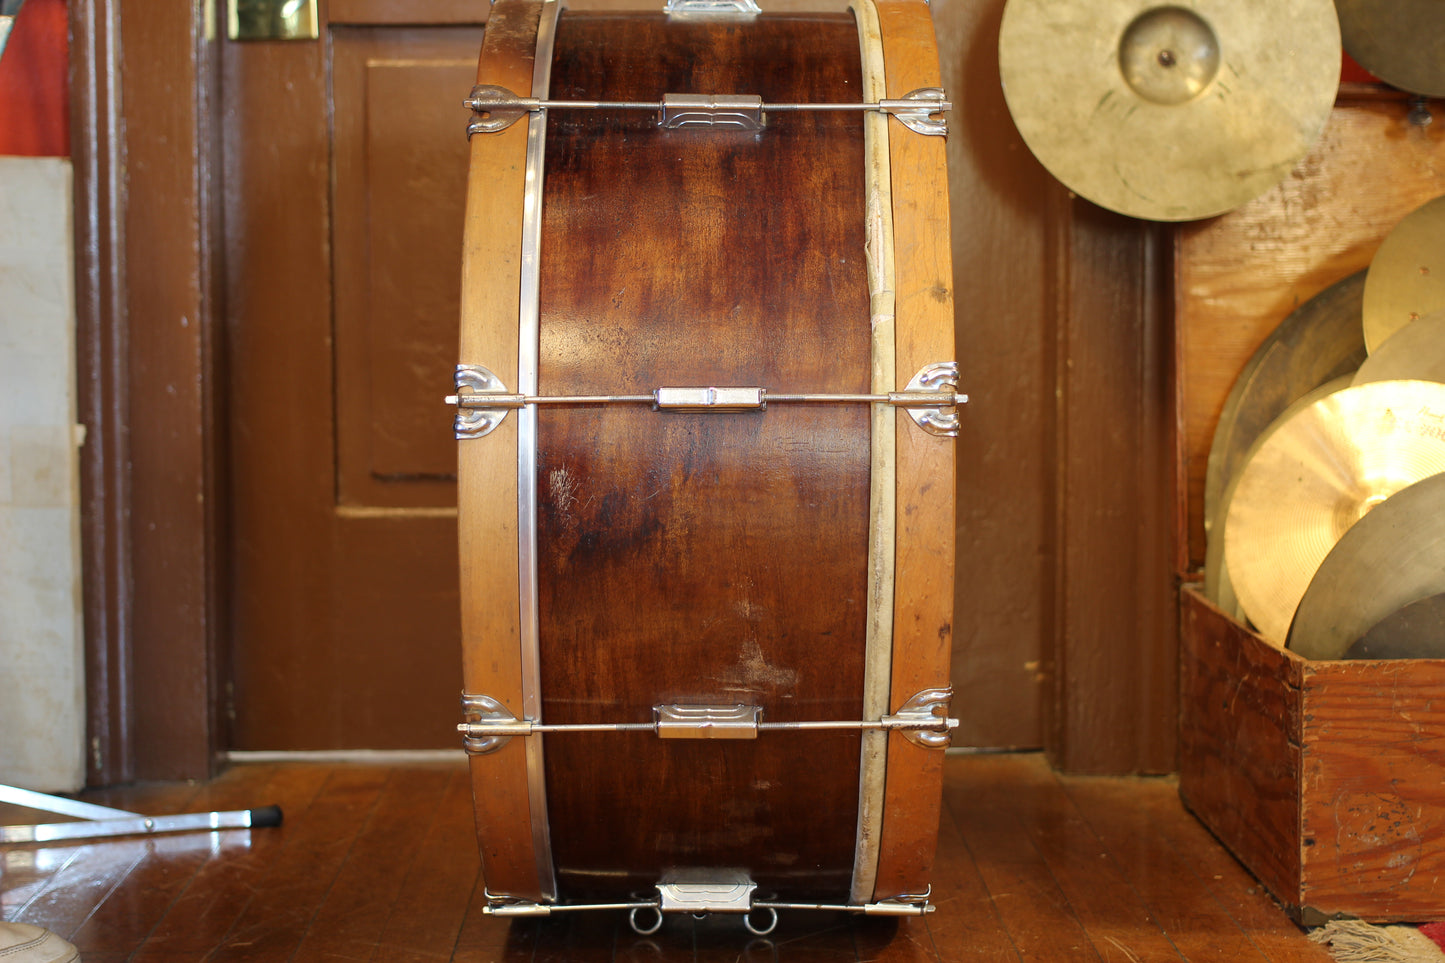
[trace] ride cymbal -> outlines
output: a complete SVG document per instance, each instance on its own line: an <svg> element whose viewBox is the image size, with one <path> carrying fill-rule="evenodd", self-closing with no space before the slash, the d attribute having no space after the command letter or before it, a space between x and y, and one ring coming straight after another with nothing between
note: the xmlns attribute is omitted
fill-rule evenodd
<svg viewBox="0 0 1445 963"><path fill-rule="evenodd" d="M1445 475L1433 475L1400 490L1375 507L1346 532L1321 563L1302 596L1289 631L1288 647L1309 659L1338 659L1389 616L1421 598L1445 592ZM1368 647L1386 651L1402 649L1404 626L1385 627ZM1445 648L1445 637L1436 639L1436 653ZM1392 657L1377 653L1370 658Z"/></svg>
<svg viewBox="0 0 1445 963"><path fill-rule="evenodd" d="M1232 475L1224 493L1218 500L1216 522L1206 541L1204 594L1223 611L1242 621L1246 615L1241 608L1226 565L1223 534L1226 514L1238 483L1238 477ZM1238 455L1238 465L1246 464L1253 455L1279 427L1289 422L1293 415L1327 396L1350 387L1350 376L1345 375L1314 388L1295 400L1260 431L1247 450Z"/></svg>
<svg viewBox="0 0 1445 963"><path fill-rule="evenodd" d="M1421 206L1401 220L1380 245L1367 272L1363 300L1364 338L1371 354L1395 333L1413 321L1445 309L1445 197L1439 197Z"/></svg>
<svg viewBox="0 0 1445 963"><path fill-rule="evenodd" d="M1391 495L1417 481L1445 471L1445 384L1413 381L1389 381L1349 388L1312 403L1275 429L1244 466L1227 511L1224 533L1225 561L1242 608L1263 636L1280 644L1286 640L1295 609L1320 564L1341 536L1360 518Z"/></svg>
<svg viewBox="0 0 1445 963"><path fill-rule="evenodd" d="M1355 385L1388 380L1415 380L1445 382L1445 311L1439 311L1406 324L1376 348L1361 364L1352 381Z"/></svg>
<svg viewBox="0 0 1445 963"><path fill-rule="evenodd" d="M1445 658L1445 592L1425 597L1402 607L1384 618L1347 649L1342 658L1359 659Z"/></svg>
<svg viewBox="0 0 1445 963"><path fill-rule="evenodd" d="M1224 405L1209 452L1204 489L1204 525L1208 534L1219 521L1221 498L1260 435L1295 403L1325 384L1355 372L1367 357L1361 329L1364 270L1331 285L1294 310L1266 339L1237 378Z"/></svg>
<svg viewBox="0 0 1445 963"><path fill-rule="evenodd" d="M1027 145L1049 171L1072 190L1099 205L1130 216L1165 221L1197 219L1223 213L1265 192L1283 179L1315 142L1334 104L1341 58L1338 22L1332 0L1272 0L1268 3L1243 3L1236 0L1195 0L1188 8L1145 0L1009 0L1004 10L999 41L1000 73L1007 105Z"/></svg>
<svg viewBox="0 0 1445 963"><path fill-rule="evenodd" d="M1435 0L1336 0L1344 49L1365 69L1387 83L1405 91L1432 96L1445 95L1445 5Z"/></svg>

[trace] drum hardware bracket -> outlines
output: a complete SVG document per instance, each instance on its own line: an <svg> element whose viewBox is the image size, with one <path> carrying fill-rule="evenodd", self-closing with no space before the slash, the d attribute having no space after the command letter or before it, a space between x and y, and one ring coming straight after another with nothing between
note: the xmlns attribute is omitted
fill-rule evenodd
<svg viewBox="0 0 1445 963"><path fill-rule="evenodd" d="M764 125L763 101L761 97L754 95L665 94L659 124L666 129L701 126L724 127L753 131L761 130Z"/></svg>
<svg viewBox="0 0 1445 963"><path fill-rule="evenodd" d="M870 403L887 404L905 411L925 432L955 438L959 430L957 407L968 402L968 396L957 391L958 371L956 362L941 362L924 366L903 391L884 394L850 394L828 393L804 394L771 393L762 387L659 387L649 394L533 396L507 392L505 385L488 369L480 365L458 365L455 374L456 394L446 396L445 402L458 408L453 430L458 441L486 436L502 422L509 410L542 405L593 405L646 404L659 411L732 412L765 409L771 403Z"/></svg>
<svg viewBox="0 0 1445 963"><path fill-rule="evenodd" d="M513 736L553 733L606 732L651 732L664 739L756 739L762 731L873 730L898 731L913 744L926 748L944 749L959 719L947 717L952 687L923 689L910 698L894 713L873 721L833 720L786 722L763 722L761 706L740 704L726 705L655 705L652 723L608 723L544 724L528 719L519 719L496 699L483 695L464 694L462 698L464 721L458 725L467 752L474 755L487 754L500 748Z"/></svg>
<svg viewBox="0 0 1445 963"><path fill-rule="evenodd" d="M742 19L752 19L762 12L759 6L754 0L667 0L664 11L669 18L677 17L688 18L696 17Z"/></svg>
<svg viewBox="0 0 1445 963"><path fill-rule="evenodd" d="M918 88L901 97L861 103L765 103L755 95L665 94L662 101L621 101L555 100L519 96L499 85L476 85L464 103L475 115L467 127L468 138L476 134L501 132L529 113L545 110L635 110L656 112L661 127L704 126L757 130L766 124L766 113L810 111L875 111L895 117L909 129L922 135L947 136L946 113L953 108L941 87Z"/></svg>
<svg viewBox="0 0 1445 963"><path fill-rule="evenodd" d="M660 930L665 913L684 913L700 916L713 913L740 915L747 931L758 936L769 935L777 925L779 910L846 912L870 916L920 916L935 912L935 907L930 901L931 889L922 893L901 895L865 904L791 903L753 899L757 886L742 870L675 870L666 873L656 886L658 898L625 902L579 904L543 903L486 894L485 914L506 917L547 917L559 912L629 910L629 925L640 935L650 935Z"/></svg>

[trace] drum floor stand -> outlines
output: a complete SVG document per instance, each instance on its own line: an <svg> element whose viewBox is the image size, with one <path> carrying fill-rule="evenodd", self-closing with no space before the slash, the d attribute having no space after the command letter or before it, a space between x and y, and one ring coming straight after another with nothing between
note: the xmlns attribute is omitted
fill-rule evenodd
<svg viewBox="0 0 1445 963"><path fill-rule="evenodd" d="M754 935L767 936L777 926L779 910L805 910L847 912L876 916L920 916L935 911L927 893L902 896L867 904L795 903L753 900L756 885L744 872L736 870L687 870L669 872L656 886L659 898L627 902L584 904L548 904L500 897L487 893L488 903L483 912L491 915L536 917L569 911L600 910L629 910L629 926L640 935L651 935L661 928L666 913L684 913L699 917L715 913L740 915L745 928Z"/></svg>
<svg viewBox="0 0 1445 963"><path fill-rule="evenodd" d="M278 826L283 822L281 809L274 805L257 809L150 816L0 784L0 802L76 818L73 822L0 826L0 843L27 843L153 834Z"/></svg>

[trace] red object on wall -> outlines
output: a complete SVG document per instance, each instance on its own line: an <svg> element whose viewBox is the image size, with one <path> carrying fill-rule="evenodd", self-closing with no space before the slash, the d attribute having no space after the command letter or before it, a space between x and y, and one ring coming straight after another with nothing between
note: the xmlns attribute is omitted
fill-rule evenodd
<svg viewBox="0 0 1445 963"><path fill-rule="evenodd" d="M1384 83L1380 79L1358 64L1348 53L1343 53L1342 60L1341 82L1368 83Z"/></svg>
<svg viewBox="0 0 1445 963"><path fill-rule="evenodd" d="M69 156L69 126L68 37L66 0L26 0L17 15L0 59L0 155L47 156Z"/></svg>

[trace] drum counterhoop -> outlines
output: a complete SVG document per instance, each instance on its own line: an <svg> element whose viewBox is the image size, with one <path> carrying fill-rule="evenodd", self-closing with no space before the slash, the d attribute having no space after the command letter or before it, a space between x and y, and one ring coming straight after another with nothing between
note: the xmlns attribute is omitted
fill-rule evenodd
<svg viewBox="0 0 1445 963"><path fill-rule="evenodd" d="M627 909L638 932L654 932L666 912L736 913L760 936L788 909L829 909L888 915L925 914L949 719L954 450L962 403L954 350L942 136L947 130L931 25L924 0L853 0L852 17L768 18L745 0L673 0L667 14L563 15L558 0L500 0L494 6L473 92L461 344L453 404L457 409L465 686L461 730L470 759L490 913L533 916L585 909Z"/></svg>

